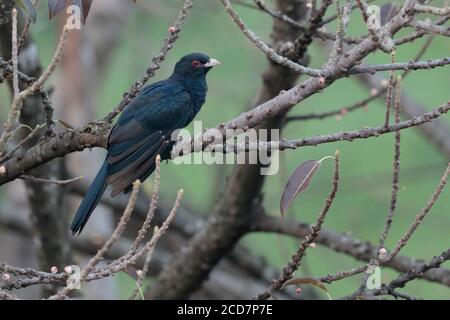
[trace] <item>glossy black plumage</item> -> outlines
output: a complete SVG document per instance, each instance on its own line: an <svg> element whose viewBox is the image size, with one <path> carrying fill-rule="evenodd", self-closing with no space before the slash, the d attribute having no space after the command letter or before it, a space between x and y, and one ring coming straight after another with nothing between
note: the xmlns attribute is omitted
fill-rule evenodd
<svg viewBox="0 0 450 320"><path fill-rule="evenodd" d="M154 83L142 89L140 93L130 102L123 112L109 135L106 159L79 207L72 222L71 229L74 234L81 232L108 185L112 186L111 196L114 196L122 192L127 192L131 190L132 184L136 179L144 180L155 170L155 159L159 153L163 159L169 159L172 146L171 135L175 130L187 126L197 114L204 103L207 91L206 74L218 61L200 53L193 53L183 57L176 65L173 73L168 79Z"/></svg>

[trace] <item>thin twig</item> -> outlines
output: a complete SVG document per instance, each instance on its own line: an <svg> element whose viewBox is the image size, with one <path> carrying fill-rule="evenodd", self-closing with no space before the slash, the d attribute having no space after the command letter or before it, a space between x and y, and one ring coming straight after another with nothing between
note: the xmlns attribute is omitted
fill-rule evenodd
<svg viewBox="0 0 450 320"><path fill-rule="evenodd" d="M88 281L92 278L101 278L109 276L123 270L132 265L141 257L148 254L150 250L153 250L157 243L167 230L169 226L174 219L178 209L179 209L181 200L185 191L179 190L174 204L170 213L161 226L157 231L147 243L133 255L130 255L130 252L106 266L100 269L94 271L83 280Z"/></svg>
<svg viewBox="0 0 450 320"><path fill-rule="evenodd" d="M255 4L262 10L274 18L287 23L292 26L297 28L304 33L308 32L313 33L312 35L320 39L325 40L330 40L335 41L337 37L336 35L324 31L325 28L320 28L322 22L319 18L320 16L320 12L316 13L314 20L317 25L304 25L294 20L282 12L271 9L261 0L254 0ZM365 37L350 37L344 36L343 41L348 44L357 44L361 42ZM328 1L330 4L332 2Z"/></svg>
<svg viewBox="0 0 450 320"><path fill-rule="evenodd" d="M389 75L389 77L387 89L386 103L385 122L384 124L386 128L387 126L388 128L390 120L391 106L392 94L394 83L394 70L390 70ZM396 55L394 50L392 53L391 51L391 61L393 65L395 63L395 59Z"/></svg>
<svg viewBox="0 0 450 320"><path fill-rule="evenodd" d="M250 30L243 20L239 16L232 6L229 0L220 0L225 7L228 13L239 28L255 46L261 50L267 57L277 63L302 74L306 74L315 77L319 77L323 76L323 72L321 70L305 67L286 58L281 56L274 50L260 39L252 30Z"/></svg>
<svg viewBox="0 0 450 320"><path fill-rule="evenodd" d="M366 139L372 137L377 137L381 135L421 125L431 121L446 113L450 110L450 102L448 102L443 105L435 109L420 116L385 127L384 125L377 127L364 128L359 130L339 132L326 135L319 135L307 138L289 140L273 141L261 141L248 143L228 144L220 144L214 145L215 152L231 153L235 153L262 150L278 150L295 149L306 146L316 146L320 144L342 141L353 141L357 139Z"/></svg>
<svg viewBox="0 0 450 320"><path fill-rule="evenodd" d="M281 289L286 282L293 277L294 272L299 268L303 257L305 256L308 249L320 233L322 225L337 193L339 182L339 152L337 151L335 155L335 163L334 174L332 182L332 189L325 202L324 207L319 214L315 224L312 227L311 233L303 240L296 253L292 256L291 260L283 270L282 274L278 278L273 280L271 286L261 293L256 296L256 300L265 300L271 297L273 293Z"/></svg>
<svg viewBox="0 0 450 320"><path fill-rule="evenodd" d="M165 59L169 51L173 48L174 44L179 37L181 29L184 24L189 13L193 5L193 0L185 0L183 7L182 7L176 20L170 29L170 35L165 39L164 44L157 56L152 59L152 63L146 70L141 80L134 83L130 89L125 93L121 102L107 115L103 119L103 121L112 122L113 120L129 103L138 93L149 79L154 76L157 70L160 69L162 63Z"/></svg>
<svg viewBox="0 0 450 320"><path fill-rule="evenodd" d="M388 80L386 85L383 84L384 80L382 82L383 85L381 89L376 88L372 89L369 96L348 106L340 107L335 110L319 113L313 113L302 115L288 116L287 119L288 122L293 121L303 121L317 119L321 120L329 117L336 116L344 116L351 112L366 106L369 103L376 99L381 97L386 92L388 85ZM416 62L421 59L424 54L431 44L433 39L433 35L430 35L420 49L416 55L411 61ZM403 79L415 69L408 69L401 74L401 78ZM396 85L396 80L394 80L394 85Z"/></svg>
<svg viewBox="0 0 450 320"><path fill-rule="evenodd" d="M335 274L329 274L325 276L320 277L316 278L321 282L330 284L330 283L344 279L361 273L365 271L368 265L364 265L359 267L353 268L349 270L343 271L341 271Z"/></svg>
<svg viewBox="0 0 450 320"><path fill-rule="evenodd" d="M142 295L142 286L145 278L149 270L149 266L153 255L154 249L154 247L151 247L148 252L144 261L144 263L141 271L138 275L136 282L136 286L129 298L129 300L134 300L136 297L138 293ZM155 227L154 233L155 235L158 231L158 227Z"/></svg>
<svg viewBox="0 0 450 320"><path fill-rule="evenodd" d="M120 237L125 229L129 221L137 200L137 197L141 183L138 179L133 184L132 190L128 204L120 220L112 234L102 247L102 248L98 250L95 256L91 258L87 265L82 269L81 274L81 280L87 277L89 273L99 262L105 254ZM61 290L57 293L48 299L53 300L65 299L67 296L73 289L67 286Z"/></svg>
<svg viewBox="0 0 450 320"><path fill-rule="evenodd" d="M449 162L443 175L440 181L433 194L429 200L427 204L416 217L415 221L411 225L406 232L405 232L397 243L395 247L392 251L388 256L386 260L390 260L397 255L400 251L407 243L410 238L414 232L422 222L423 220L437 201L445 186L450 172L450 162Z"/></svg>
<svg viewBox="0 0 450 320"><path fill-rule="evenodd" d="M401 45L410 42L412 42L417 39L422 37L425 35L429 34L429 32L422 30L418 31L416 31L411 34L405 36L397 39L394 41L396 46ZM450 15L447 15L443 17L435 21L434 20L434 25L438 25L436 26L442 25L447 22L450 18ZM448 6L448 1L446 1L446 2Z"/></svg>
<svg viewBox="0 0 450 320"><path fill-rule="evenodd" d="M144 222L141 228L138 232L136 239L130 251L133 255L135 253L140 243L143 241L153 219L157 206L159 198L160 192L160 175L161 161L161 157L158 155L156 158L155 163L156 167L155 168L154 189L151 200L150 206Z"/></svg>
<svg viewBox="0 0 450 320"><path fill-rule="evenodd" d="M450 7L447 7L441 8L425 5L418 3L417 2L414 6L414 11L415 11L419 13L426 13L441 16L445 16L450 14Z"/></svg>
<svg viewBox="0 0 450 320"><path fill-rule="evenodd" d="M51 180L33 177L34 176L25 175L23 175L18 178L24 180L25 180L37 183L46 183L60 185L67 185L80 180L84 178L81 176L70 179L62 180Z"/></svg>
<svg viewBox="0 0 450 320"><path fill-rule="evenodd" d="M396 130L395 133L394 156L393 167L393 173L391 191L391 196L390 205L386 219L383 232L380 236L379 243L379 249L384 248L384 243L386 239L392 223L395 210L397 206L397 198L399 186L400 157L400 130ZM394 112L395 124L398 124L400 121L400 113L401 91L401 77L399 76L396 82L396 95L394 107L395 107Z"/></svg>
<svg viewBox="0 0 450 320"><path fill-rule="evenodd" d="M17 31L17 10L14 8L12 11L12 63L13 85L13 102L9 111L7 120L4 125L4 129L0 138L0 153L3 154L5 153L7 147L6 145L9 138L12 134L12 132L17 123L19 119L22 106L22 101L19 101L19 83L18 60L18 54Z"/></svg>
<svg viewBox="0 0 450 320"><path fill-rule="evenodd" d="M3 152L6 144L12 134L11 130L18 120L19 119L21 106L24 100L29 96L40 90L44 84L48 79L54 71L61 58L63 51L67 34L69 30L65 25L59 39L58 44L51 62L46 69L36 81L32 83L29 87L19 93L20 94L15 95L12 104L11 109L5 129L0 138L0 146L2 146ZM14 63L14 56L13 58L13 65ZM14 42L13 47L14 49Z"/></svg>
<svg viewBox="0 0 450 320"><path fill-rule="evenodd" d="M158 155L155 162L156 166L155 171L154 185L154 189L153 194L151 200L150 207L143 224L130 251L130 255L134 255L137 251L139 245L144 239L147 233L154 216L159 198L160 188L160 171L161 157ZM151 249L147 254L142 270L142 274L138 279L136 283L136 287L129 299L134 300L136 296L140 291L141 286L144 279L148 271L148 267L151 260L153 249ZM156 229L153 234L157 233Z"/></svg>
<svg viewBox="0 0 450 320"><path fill-rule="evenodd" d="M409 24L410 26L414 28L418 31L425 31L425 32L443 36L450 37L450 27L445 26L441 26L437 24L431 22L425 21L412 20Z"/></svg>
<svg viewBox="0 0 450 320"><path fill-rule="evenodd" d="M450 259L450 249L447 250L427 263L425 263L420 267L416 269L411 269L407 272L402 274L388 284L387 287L389 291L396 288L400 288L404 287L406 283L418 277L422 277L425 272L431 269L440 267L441 264Z"/></svg>
<svg viewBox="0 0 450 320"><path fill-rule="evenodd" d="M0 164L3 163L11 158L17 150L18 150L25 144L38 136L39 132L44 126L44 125L40 124L42 125L37 125L34 129L11 150L3 156L0 159Z"/></svg>

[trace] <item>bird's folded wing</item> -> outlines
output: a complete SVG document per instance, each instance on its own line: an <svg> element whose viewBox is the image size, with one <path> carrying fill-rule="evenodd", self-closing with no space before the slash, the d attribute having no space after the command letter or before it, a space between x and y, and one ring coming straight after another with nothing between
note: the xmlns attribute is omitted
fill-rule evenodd
<svg viewBox="0 0 450 320"><path fill-rule="evenodd" d="M131 188L132 184L137 178L142 181L150 175L155 169L155 159L158 154L167 153L167 148L172 145L170 139L173 131L186 125L190 118L191 102L190 96L186 91L178 90L173 90L174 94L167 96L170 91L160 87L153 91L149 92L145 95L141 95L133 100L112 130L109 138L107 159L108 165L108 173L107 184L114 186L111 195L115 196L123 191L128 192Z"/></svg>

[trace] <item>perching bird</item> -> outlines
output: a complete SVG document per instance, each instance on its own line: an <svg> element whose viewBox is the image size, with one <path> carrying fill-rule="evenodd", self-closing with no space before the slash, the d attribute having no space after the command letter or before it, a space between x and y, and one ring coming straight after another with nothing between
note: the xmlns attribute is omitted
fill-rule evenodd
<svg viewBox="0 0 450 320"><path fill-rule="evenodd" d="M206 75L211 68L221 63L201 53L192 53L181 58L177 63L172 74L168 79L157 82L143 88L137 96L128 104L110 133L108 141L106 158L78 209L71 225L72 234L81 233L91 214L100 200L107 186L112 185L111 196L130 191L135 180L145 180L155 169L155 160L158 154L164 159L170 159L170 152L174 143L171 139L172 132L188 125L200 110L205 101L207 90Z"/></svg>

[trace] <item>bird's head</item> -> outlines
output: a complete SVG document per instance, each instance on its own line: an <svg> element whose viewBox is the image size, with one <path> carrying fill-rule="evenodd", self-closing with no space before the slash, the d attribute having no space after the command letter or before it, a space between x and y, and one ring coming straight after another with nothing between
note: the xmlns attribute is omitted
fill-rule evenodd
<svg viewBox="0 0 450 320"><path fill-rule="evenodd" d="M220 64L218 60L211 58L204 54L200 53L191 53L183 57L176 63L174 71L174 75L179 76L193 78L204 77L211 68Z"/></svg>

